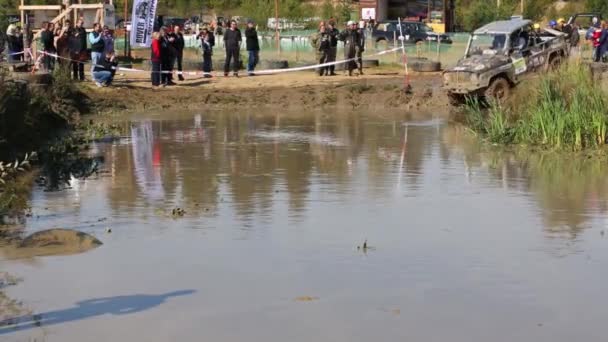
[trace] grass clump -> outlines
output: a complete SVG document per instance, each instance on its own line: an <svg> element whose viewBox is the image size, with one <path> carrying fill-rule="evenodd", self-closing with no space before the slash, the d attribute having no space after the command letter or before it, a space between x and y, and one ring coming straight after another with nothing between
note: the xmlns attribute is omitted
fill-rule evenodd
<svg viewBox="0 0 608 342"><path fill-rule="evenodd" d="M491 103L485 108L476 100L469 100L466 106L467 117L466 122L469 128L485 137L494 144L522 144L538 146L551 149L562 149L579 150L604 146L606 143L608 123L608 92L593 81L589 70L579 64L571 64L519 86L513 99L505 104Z"/></svg>

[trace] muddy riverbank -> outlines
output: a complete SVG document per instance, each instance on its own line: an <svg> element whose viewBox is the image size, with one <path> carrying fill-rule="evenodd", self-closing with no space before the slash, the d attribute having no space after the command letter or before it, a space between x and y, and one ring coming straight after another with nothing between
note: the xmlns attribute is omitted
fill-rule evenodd
<svg viewBox="0 0 608 342"><path fill-rule="evenodd" d="M404 92L405 77L397 72L391 71L383 72L379 70L359 77L336 76L332 77L320 77L312 72L304 72L253 77L227 78L222 77L209 79L201 78L189 78L176 86L152 89L147 75L132 75L118 76L113 87L99 89L91 85L84 85L95 106L95 110L102 113L124 111L203 109L238 109L255 110L260 108L303 109L335 108L346 109L352 108L377 110L396 109L413 109L425 107L445 108L449 105L441 89L441 80L438 74L414 75L410 78L411 92Z"/></svg>

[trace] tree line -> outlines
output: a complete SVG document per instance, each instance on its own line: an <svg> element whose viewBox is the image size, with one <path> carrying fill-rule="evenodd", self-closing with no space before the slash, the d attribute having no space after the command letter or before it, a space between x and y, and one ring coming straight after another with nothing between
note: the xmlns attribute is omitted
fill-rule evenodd
<svg viewBox="0 0 608 342"><path fill-rule="evenodd" d="M471 31L483 25L496 20L505 19L515 14L521 14L521 0L501 0L499 7L496 0L456 0L456 21L458 26L465 31ZM555 6L556 0L524 0L524 6L523 17L534 21L555 20L559 18L563 18L567 20L570 15L582 12L596 12L602 14L604 19L608 19L608 0L577 0L570 1L562 8L558 10Z"/></svg>

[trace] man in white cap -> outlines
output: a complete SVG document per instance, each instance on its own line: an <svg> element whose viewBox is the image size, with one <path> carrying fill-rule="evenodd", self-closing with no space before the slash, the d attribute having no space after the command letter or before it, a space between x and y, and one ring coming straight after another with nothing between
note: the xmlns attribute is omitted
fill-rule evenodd
<svg viewBox="0 0 608 342"><path fill-rule="evenodd" d="M359 38L357 46L357 52L356 52L358 68L360 76L361 75L363 75L363 60L362 56L364 51L365 51L366 31L366 24L363 20L359 22L358 28Z"/></svg>
<svg viewBox="0 0 608 342"><path fill-rule="evenodd" d="M360 44L360 35L357 28L357 24L353 21L348 21L346 30L343 31L340 35L340 40L344 41L344 59L347 60L345 70L349 71L348 72L349 76L352 76L353 70L357 68L356 58L359 42Z"/></svg>

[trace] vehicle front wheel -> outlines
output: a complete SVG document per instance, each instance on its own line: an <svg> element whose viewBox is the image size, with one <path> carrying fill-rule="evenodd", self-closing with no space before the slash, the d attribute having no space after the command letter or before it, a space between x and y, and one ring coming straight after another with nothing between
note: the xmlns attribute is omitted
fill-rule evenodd
<svg viewBox="0 0 608 342"><path fill-rule="evenodd" d="M552 58L549 63L549 70L552 71L556 71L560 66L562 62L562 57L560 56L556 56Z"/></svg>
<svg viewBox="0 0 608 342"><path fill-rule="evenodd" d="M506 101L509 97L511 92L511 87L510 83L504 77L499 77L492 80L488 88L484 91L484 95L487 100L494 100L498 102L498 103L502 103Z"/></svg>

